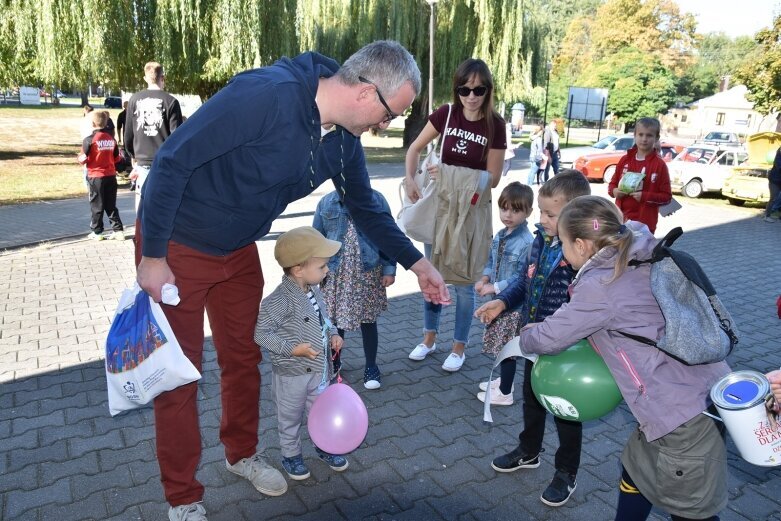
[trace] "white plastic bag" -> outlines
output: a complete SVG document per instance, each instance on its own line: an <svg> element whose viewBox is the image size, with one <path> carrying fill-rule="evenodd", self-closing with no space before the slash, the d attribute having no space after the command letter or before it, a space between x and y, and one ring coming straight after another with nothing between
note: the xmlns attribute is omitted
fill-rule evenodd
<svg viewBox="0 0 781 521"><path fill-rule="evenodd" d="M113 416L123 411L141 407L163 392L200 379L201 374L183 353L159 304L155 302L136 284L133 289L126 289L120 297L118 307L106 340L105 353L105 364L110 414Z"/></svg>
<svg viewBox="0 0 781 521"><path fill-rule="evenodd" d="M618 185L618 189L622 192L629 194L636 192L641 191L643 186L643 181L645 177L644 168L642 172L633 172L627 171L621 178Z"/></svg>

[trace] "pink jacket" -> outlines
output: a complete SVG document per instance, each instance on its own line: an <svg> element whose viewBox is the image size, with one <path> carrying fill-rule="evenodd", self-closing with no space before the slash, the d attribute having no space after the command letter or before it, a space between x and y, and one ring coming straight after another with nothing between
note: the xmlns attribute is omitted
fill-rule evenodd
<svg viewBox="0 0 781 521"><path fill-rule="evenodd" d="M709 404L709 393L712 386L731 369L725 362L688 367L657 349L622 336L615 331L622 331L657 340L664 328L664 319L650 289L650 266L630 267L618 278L610 283L617 253L614 248L605 248L592 257L581 269L570 287L571 297L557 312L521 333L520 342L524 352L543 354L559 353L585 337L605 361L623 396L648 441L662 437L703 411ZM628 221L627 225L636 234L628 259L647 259L657 242L643 223Z"/></svg>

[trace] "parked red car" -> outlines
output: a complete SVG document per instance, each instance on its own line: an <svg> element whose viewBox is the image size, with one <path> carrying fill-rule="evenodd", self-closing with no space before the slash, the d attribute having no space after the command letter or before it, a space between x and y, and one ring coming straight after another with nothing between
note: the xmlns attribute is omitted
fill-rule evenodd
<svg viewBox="0 0 781 521"><path fill-rule="evenodd" d="M615 172L615 168L619 160L625 155L625 151L612 152L582 156L576 159L572 167L579 171L590 180L600 180L608 184ZM684 147L667 143L661 143L662 156L666 162L671 161Z"/></svg>

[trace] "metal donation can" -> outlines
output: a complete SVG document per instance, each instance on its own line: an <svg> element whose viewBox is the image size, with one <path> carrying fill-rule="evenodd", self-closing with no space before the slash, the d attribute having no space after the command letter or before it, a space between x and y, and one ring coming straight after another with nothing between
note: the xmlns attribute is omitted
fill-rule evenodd
<svg viewBox="0 0 781 521"><path fill-rule="evenodd" d="M771 395L769 383L765 375L756 371L744 370L730 373L717 382L711 390L711 398L721 417L742 458L748 462L760 466L781 466L781 426L771 418L766 402Z"/></svg>

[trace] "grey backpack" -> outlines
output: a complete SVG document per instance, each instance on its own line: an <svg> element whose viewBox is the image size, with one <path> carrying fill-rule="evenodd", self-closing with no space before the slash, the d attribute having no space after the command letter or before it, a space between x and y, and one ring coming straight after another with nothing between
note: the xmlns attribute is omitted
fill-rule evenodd
<svg viewBox="0 0 781 521"><path fill-rule="evenodd" d="M690 254L669 248L682 233L682 228L678 227L669 232L655 247L650 259L630 261L629 266L651 265L651 288L665 319L665 332L658 341L618 331L621 335L660 349L685 364L692 365L713 363L724 360L738 343L737 332L733 319L718 297L714 288L698 263Z"/></svg>

